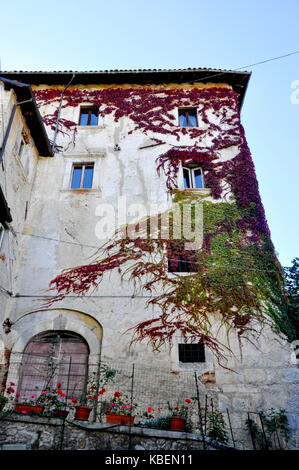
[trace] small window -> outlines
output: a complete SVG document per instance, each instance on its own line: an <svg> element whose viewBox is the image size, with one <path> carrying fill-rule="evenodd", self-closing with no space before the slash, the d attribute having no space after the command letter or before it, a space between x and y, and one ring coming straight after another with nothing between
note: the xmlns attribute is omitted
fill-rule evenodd
<svg viewBox="0 0 299 470"><path fill-rule="evenodd" d="M184 273L185 272L198 272L198 267L196 255L196 251L192 250L184 250L182 242L182 248L180 253L180 247L176 244L175 245L171 243L168 252L168 272Z"/></svg>
<svg viewBox="0 0 299 470"><path fill-rule="evenodd" d="M197 119L197 109L195 108L188 108L186 109L179 109L179 126L182 127L196 127L198 126Z"/></svg>
<svg viewBox="0 0 299 470"><path fill-rule="evenodd" d="M90 164L74 164L73 167L71 186L71 189L91 189L93 180L94 165L89 163Z"/></svg>
<svg viewBox="0 0 299 470"><path fill-rule="evenodd" d="M21 160L25 145L25 143L22 137L20 144L18 154L19 159Z"/></svg>
<svg viewBox="0 0 299 470"><path fill-rule="evenodd" d="M180 344L178 345L179 349L179 361L181 362L188 363L201 362L205 362L205 353L204 344L200 343L196 344Z"/></svg>
<svg viewBox="0 0 299 470"><path fill-rule="evenodd" d="M84 107L86 108L81 108L80 113L79 125L82 126L97 126L98 124L98 108L96 107Z"/></svg>
<svg viewBox="0 0 299 470"><path fill-rule="evenodd" d="M5 231L3 226L0 222L0 247L1 247L4 236L4 231Z"/></svg>
<svg viewBox="0 0 299 470"><path fill-rule="evenodd" d="M183 167L183 171L184 187L186 189L196 189L203 188L204 186L202 170L200 167L195 168Z"/></svg>

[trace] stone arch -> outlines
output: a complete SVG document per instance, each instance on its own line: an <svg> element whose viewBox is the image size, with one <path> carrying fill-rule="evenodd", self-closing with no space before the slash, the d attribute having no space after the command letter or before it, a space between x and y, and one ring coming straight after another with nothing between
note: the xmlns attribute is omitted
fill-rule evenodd
<svg viewBox="0 0 299 470"><path fill-rule="evenodd" d="M61 308L51 308L53 309L31 311L26 313L16 321L14 322L13 329L17 337L11 350L9 368L8 372L7 383L16 381L18 379L23 353L28 343L35 337L44 333L59 331L65 331L74 333L80 336L86 341L89 351L88 365L89 367L89 373L96 370L100 360L102 337L102 327L98 321L89 314L76 310Z"/></svg>
<svg viewBox="0 0 299 470"><path fill-rule="evenodd" d="M91 357L101 355L102 331L102 327L96 319L90 315L80 311L62 308L52 308L54 309L32 311L25 314L15 322L13 328L18 337L12 349L12 353L18 353L23 351L27 344L33 337L42 333L59 330L62 331L64 330L76 333L84 338L88 345Z"/></svg>

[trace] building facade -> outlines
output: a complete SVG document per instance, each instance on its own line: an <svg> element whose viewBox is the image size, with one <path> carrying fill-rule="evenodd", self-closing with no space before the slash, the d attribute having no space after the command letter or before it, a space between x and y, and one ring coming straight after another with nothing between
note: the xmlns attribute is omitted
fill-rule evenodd
<svg viewBox="0 0 299 470"><path fill-rule="evenodd" d="M113 362L123 360L149 368L167 368L175 374L196 370L202 392L212 394L219 410L232 412L236 427L242 430L241 422L248 410L283 409L287 411L292 433L291 447L295 447L298 430L297 397L298 371L292 346L286 338L273 331L271 316L265 313L270 296L281 286L281 269L276 259L260 199L253 165L240 121L240 112L250 76L248 72L238 72L192 69L172 71L37 72L3 72L2 77L30 85L51 141L53 155L37 116L35 126L40 126L39 140L19 108L5 149L1 183L7 203L6 220L2 220L4 236L1 245L2 360L5 365L2 386L9 380L9 358L14 357L20 374L23 353L45 351L56 335L60 349L70 354L69 344L74 344L75 353L87 358L87 371L101 357ZM190 217L184 241L188 241L187 230L198 235L198 245L190 249L182 248L182 240L165 236L153 251L137 242L141 237L140 224L122 246L113 236L118 227L154 220L158 213L169 214L174 207L190 206L201 208L195 221ZM2 89L2 112L4 130L21 88L7 84ZM136 259L139 263L139 275L134 268ZM133 332L137 341L130 347ZM175 284L175 295L168 295ZM100 249L105 242L108 252ZM78 267L77 271L62 271Z"/></svg>

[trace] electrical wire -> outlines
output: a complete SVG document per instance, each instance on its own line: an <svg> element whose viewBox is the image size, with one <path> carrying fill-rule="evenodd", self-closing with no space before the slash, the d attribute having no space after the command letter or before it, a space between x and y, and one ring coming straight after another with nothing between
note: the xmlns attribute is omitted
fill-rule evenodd
<svg viewBox="0 0 299 470"><path fill-rule="evenodd" d="M270 272L276 272L276 270L272 270L266 269L265 270L257 268L242 268L238 266L235 266L230 264L229 266L216 264L212 264L195 261L184 260L181 262L186 263L188 263L192 265L200 265L216 267L225 268L231 268L239 270L247 271L249 270L253 271ZM35 237L47 240L79 246L99 249L100 247L99 246L83 244L84 243L66 241L49 237L38 235L25 233L16 231L16 233L33 237ZM173 258L168 258L169 261L177 261L177 259Z"/></svg>
<svg viewBox="0 0 299 470"><path fill-rule="evenodd" d="M263 64L269 62L277 60L290 56L297 54L299 54L299 50L284 55L275 57L251 64L250 64L230 70L223 71L200 79L196 79L189 82L185 82L183 83L191 84L195 82L206 80L217 76L227 74L227 73L240 71L247 68L252 67Z"/></svg>

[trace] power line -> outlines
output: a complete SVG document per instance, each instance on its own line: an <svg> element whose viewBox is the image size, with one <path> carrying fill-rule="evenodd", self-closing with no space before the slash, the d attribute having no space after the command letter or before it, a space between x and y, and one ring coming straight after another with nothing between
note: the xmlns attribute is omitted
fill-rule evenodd
<svg viewBox="0 0 299 470"><path fill-rule="evenodd" d="M239 71L247 68L252 67L263 64L269 62L281 59L289 56L294 55L299 53L299 50L287 54L268 59L258 62L233 69L220 72L214 74L200 79L196 79L189 82L183 82L186 83L192 83L209 79L217 76L226 74L230 72Z"/></svg>
<svg viewBox="0 0 299 470"><path fill-rule="evenodd" d="M276 270L266 269L265 270L257 268L244 268L230 264L231 265L224 265L204 263L203 262L186 260L181 260L182 263L185 263L193 265L200 265L223 268L230 269L234 269L246 271L251 271L272 272L276 272ZM98 249L102 247L92 245L82 244L84 243L66 241L49 237L34 234L30 234L21 232L15 232L20 234L39 238L52 241L56 241L56 242L69 244L84 247L94 248ZM178 261L177 259L173 258L168 258L168 261Z"/></svg>
<svg viewBox="0 0 299 470"><path fill-rule="evenodd" d="M14 232L22 235L26 235L29 236L43 239L47 240L54 241L61 243L69 244L84 247L86 247L98 249L100 248L99 246L91 245L78 242L74 242L58 239L44 236L35 234L31 234L17 231Z"/></svg>

